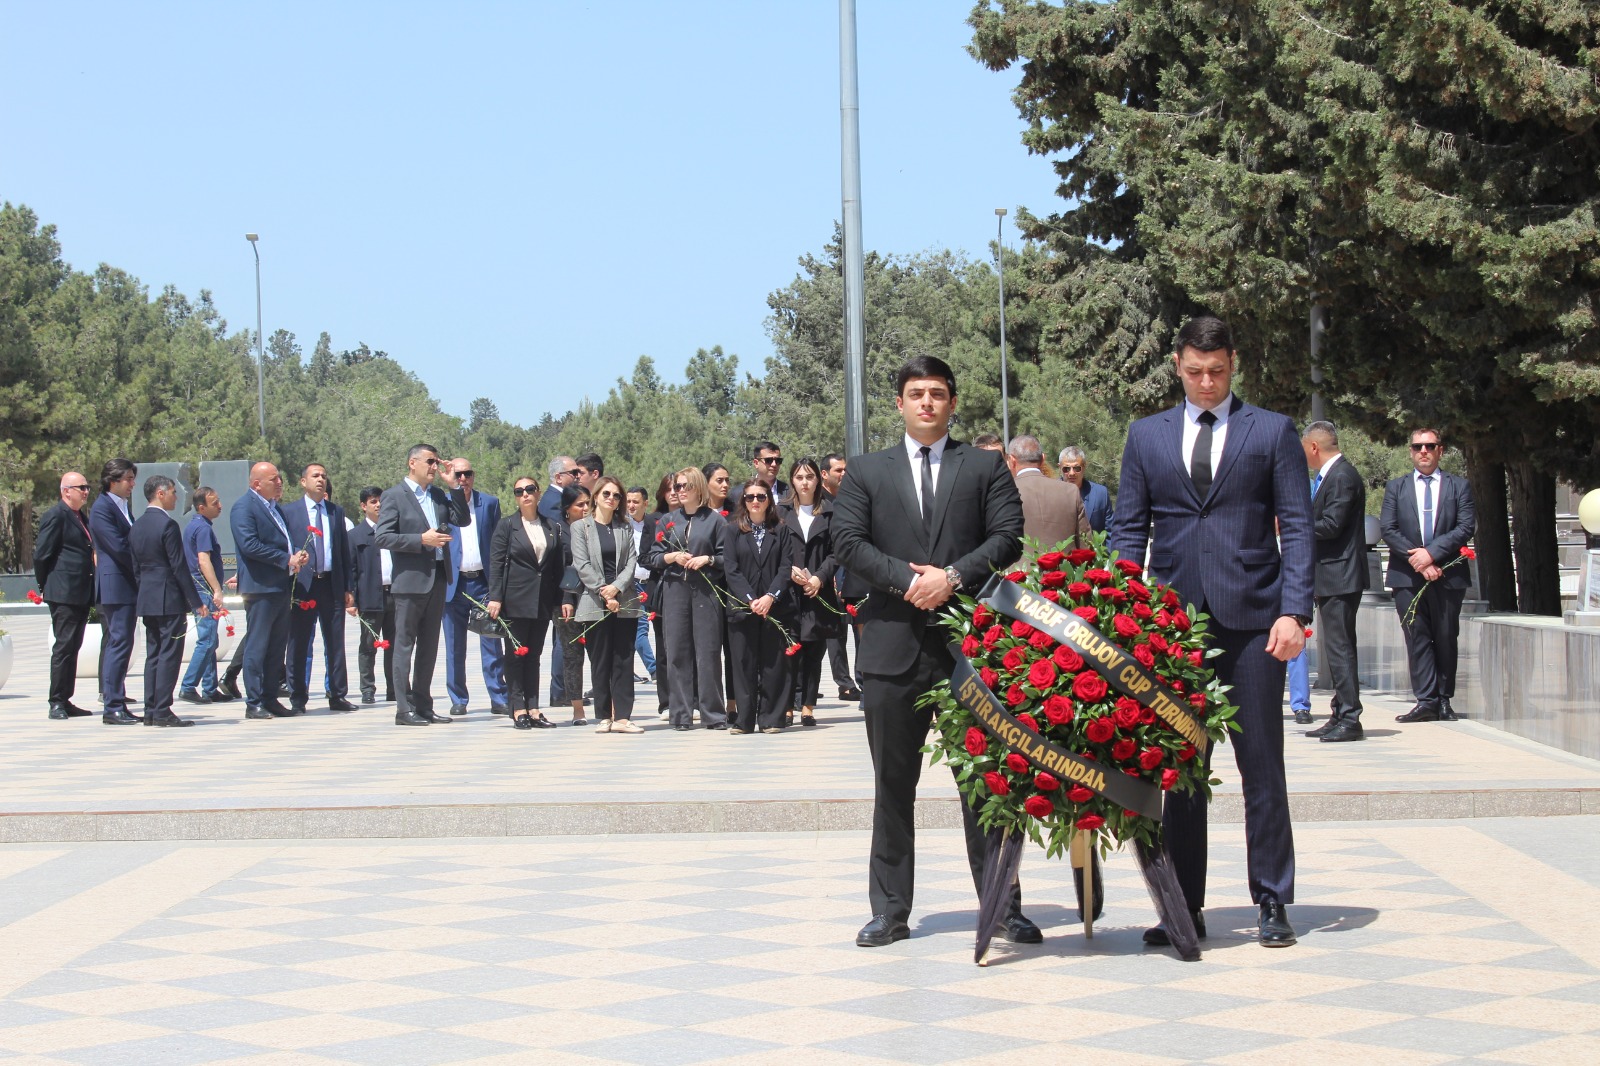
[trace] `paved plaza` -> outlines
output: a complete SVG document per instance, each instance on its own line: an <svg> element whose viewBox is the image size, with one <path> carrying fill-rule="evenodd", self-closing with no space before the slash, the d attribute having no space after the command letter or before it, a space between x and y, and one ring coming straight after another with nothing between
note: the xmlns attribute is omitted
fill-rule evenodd
<svg viewBox="0 0 1600 1066"><path fill-rule="evenodd" d="M1399 697L1374 695L1365 744L1319 745L1289 725L1288 772L1296 810L1299 945L1271 952L1254 943L1232 756L1221 754L1204 959L1188 964L1139 940L1152 909L1131 857L1114 853L1106 865L1106 912L1088 940L1076 918L1070 868L1031 850L1022 866L1026 911L1046 932L1042 946L999 945L990 967L971 964L974 900L947 772L924 774L917 903L911 940L873 951L852 944L866 913L868 762L858 705L824 701L820 728L763 736L670 732L646 714L644 736L596 736L589 728L520 732L482 708L448 728L395 729L391 705L270 722L243 722L239 705L179 709L202 725L178 732L44 718L44 620L8 615L18 663L0 698L0 952L0 1062L66 1064L806 1064L1058 1062L1127 1063L1596 1063L1600 1052L1600 765L1469 722L1394 727Z"/></svg>

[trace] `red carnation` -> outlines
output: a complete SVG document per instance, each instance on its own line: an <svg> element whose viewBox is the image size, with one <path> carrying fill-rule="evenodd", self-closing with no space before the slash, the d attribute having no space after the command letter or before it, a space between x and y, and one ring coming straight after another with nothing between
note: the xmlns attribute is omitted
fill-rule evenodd
<svg viewBox="0 0 1600 1066"><path fill-rule="evenodd" d="M520 646L512 653L517 657L524 657L530 654L530 648L524 645L525 646Z"/></svg>
<svg viewBox="0 0 1600 1066"><path fill-rule="evenodd" d="M667 521L665 528L670 529L675 526L675 520Z"/></svg>
<svg viewBox="0 0 1600 1066"><path fill-rule="evenodd" d="M803 646L798 643L792 643L786 648L785 653L786 656L792 657L800 653Z"/></svg>
<svg viewBox="0 0 1600 1066"><path fill-rule="evenodd" d="M1044 650L1050 647L1055 641L1048 634L1036 629L1028 638L1029 646L1037 650Z"/></svg>
<svg viewBox="0 0 1600 1066"><path fill-rule="evenodd" d="M1138 662L1147 668L1153 667L1155 659L1154 652L1148 644L1139 644L1133 649L1133 653Z"/></svg>
<svg viewBox="0 0 1600 1066"><path fill-rule="evenodd" d="M1125 614L1116 614L1113 618L1113 628L1117 635L1124 637L1133 637L1138 635L1142 630L1137 621Z"/></svg>
<svg viewBox="0 0 1600 1066"><path fill-rule="evenodd" d="M1161 787L1164 791L1169 790L1175 786L1178 781L1180 775L1178 770L1174 768L1167 768L1162 771L1161 778Z"/></svg>
<svg viewBox="0 0 1600 1066"><path fill-rule="evenodd" d="M1139 756L1139 764L1143 769L1150 770L1159 766L1164 759L1164 751L1160 748L1153 745L1144 749Z"/></svg>
<svg viewBox="0 0 1600 1066"><path fill-rule="evenodd" d="M968 634L964 639L962 643L962 652L963 656L970 659L978 657L982 650L981 644L977 637L972 634Z"/></svg>
<svg viewBox="0 0 1600 1066"><path fill-rule="evenodd" d="M1009 672L1015 672L1021 668L1025 659L1025 653L1021 647L1012 647L1003 655L1002 665Z"/></svg>
<svg viewBox="0 0 1600 1066"><path fill-rule="evenodd" d="M1066 696L1055 694L1046 698L1043 705L1043 711L1047 719L1054 725L1061 725L1071 720L1075 714L1072 702Z"/></svg>
<svg viewBox="0 0 1600 1066"><path fill-rule="evenodd" d="M969 727L965 735L964 744L967 751L972 757L980 757L986 752L988 744L987 735L980 729L976 727Z"/></svg>
<svg viewBox="0 0 1600 1066"><path fill-rule="evenodd" d="M1178 752L1178 757L1180 761L1185 762L1189 761L1195 757L1197 750L1192 743L1186 742Z"/></svg>
<svg viewBox="0 0 1600 1066"><path fill-rule="evenodd" d="M1007 796L1010 791L1010 787L1004 776L997 772L992 771L984 774L984 781L991 792L998 796Z"/></svg>
<svg viewBox="0 0 1600 1066"><path fill-rule="evenodd" d="M1067 561L1071 564L1075 566L1091 561L1097 556L1095 550L1086 548L1080 548L1072 551L1067 554Z"/></svg>
<svg viewBox="0 0 1600 1066"><path fill-rule="evenodd" d="M972 617L972 621L975 628L980 629L985 629L992 623L994 615L985 607L979 604L974 610Z"/></svg>
<svg viewBox="0 0 1600 1066"><path fill-rule="evenodd" d="M316 605L316 601L312 598L307 600L301 601L299 605L302 610L309 611L314 609Z"/></svg>
<svg viewBox="0 0 1600 1066"><path fill-rule="evenodd" d="M1041 597L1046 599L1054 603L1060 603L1060 595L1059 590L1048 588L1040 592Z"/></svg>
<svg viewBox="0 0 1600 1066"><path fill-rule="evenodd" d="M1057 678L1057 669L1050 659L1041 659L1034 662L1029 670L1028 677L1029 684L1038 689L1046 689L1053 685Z"/></svg>
<svg viewBox="0 0 1600 1066"><path fill-rule="evenodd" d="M1107 682L1097 674L1086 669L1075 676L1072 687L1073 694L1083 701L1093 703L1105 697L1108 691Z"/></svg>
<svg viewBox="0 0 1600 1066"><path fill-rule="evenodd" d="M1026 702L1027 696L1017 684L1011 684L1007 689L1005 693L1005 699L1008 704L1013 707L1017 707Z"/></svg>
<svg viewBox="0 0 1600 1066"><path fill-rule="evenodd" d="M1030 765L1025 757L1018 753L1013 752L1007 755L1004 760L1006 767L1016 773L1026 773L1030 771Z"/></svg>
<svg viewBox="0 0 1600 1066"><path fill-rule="evenodd" d="M647 593L641 592L638 598L640 603L647 603L649 598Z"/></svg>
<svg viewBox="0 0 1600 1066"><path fill-rule="evenodd" d="M1112 750L1112 757L1119 762L1124 762L1133 758L1137 752L1137 747L1134 741L1128 738L1123 738L1115 743Z"/></svg>
<svg viewBox="0 0 1600 1066"><path fill-rule="evenodd" d="M1131 609L1133 616L1141 621L1149 621L1153 615L1153 611L1147 603L1140 602L1136 602Z"/></svg>
<svg viewBox="0 0 1600 1066"><path fill-rule="evenodd" d="M1097 814L1086 814L1075 821L1075 827L1081 830L1090 831L1099 830L1105 823L1105 819L1101 816Z"/></svg>
<svg viewBox="0 0 1600 1066"><path fill-rule="evenodd" d="M1113 719L1117 727L1126 731L1136 728L1139 723L1139 714L1140 708L1137 703L1124 697L1118 700L1116 709L1113 713Z"/></svg>
<svg viewBox="0 0 1600 1066"><path fill-rule="evenodd" d="M658 616L657 612L652 611L648 613L647 620L652 623L656 620Z"/></svg>
<svg viewBox="0 0 1600 1066"><path fill-rule="evenodd" d="M1016 716L1019 723L1031 731L1038 733L1040 729L1035 718L1030 714L1023 713Z"/></svg>
<svg viewBox="0 0 1600 1066"><path fill-rule="evenodd" d="M997 685L998 681L998 676L994 670L986 666L980 668L980 678L986 687L992 691Z"/></svg>
<svg viewBox="0 0 1600 1066"><path fill-rule="evenodd" d="M386 640L378 640L374 642L374 647L380 649L386 649L392 646L390 641Z"/></svg>
<svg viewBox="0 0 1600 1066"><path fill-rule="evenodd" d="M1040 771L1034 778L1034 787L1042 791L1052 791L1060 788L1060 781L1052 775Z"/></svg>
<svg viewBox="0 0 1600 1066"><path fill-rule="evenodd" d="M1062 588L1067 582L1067 574L1057 570L1053 570L1042 574L1041 583L1044 588Z"/></svg>
<svg viewBox="0 0 1600 1066"><path fill-rule="evenodd" d="M1118 559L1114 565L1123 573L1131 577L1139 577L1143 572L1143 565L1130 559Z"/></svg>
<svg viewBox="0 0 1600 1066"><path fill-rule="evenodd" d="M577 641L580 645L586 645L586 637L580 636Z"/></svg>
<svg viewBox="0 0 1600 1066"><path fill-rule="evenodd" d="M1022 571L1012 571L1005 574L1005 579L1014 583L1020 583L1025 580L1026 574Z"/></svg>
<svg viewBox="0 0 1600 1066"><path fill-rule="evenodd" d="M232 637L235 635L235 630L234 626L230 625L226 627L225 632L227 636Z"/></svg>
<svg viewBox="0 0 1600 1066"><path fill-rule="evenodd" d="M1097 622L1098 618L1098 609L1089 606L1074 608L1072 612L1090 624Z"/></svg>
<svg viewBox="0 0 1600 1066"><path fill-rule="evenodd" d="M44 602L43 598L37 590L30 588L27 592L27 597L33 604L38 605Z"/></svg>
<svg viewBox="0 0 1600 1066"><path fill-rule="evenodd" d="M1093 594L1093 587L1083 582L1073 582L1066 586L1067 593L1074 599L1081 601L1086 600Z"/></svg>
<svg viewBox="0 0 1600 1066"><path fill-rule="evenodd" d="M1105 743L1112 739L1115 733L1115 728L1110 717L1099 717L1089 722L1085 730L1086 738L1093 743Z"/></svg>
<svg viewBox="0 0 1600 1066"><path fill-rule="evenodd" d="M722 509L718 512L724 518L728 517L729 513L728 509Z"/></svg>
<svg viewBox="0 0 1600 1066"><path fill-rule="evenodd" d="M1028 797L1024 803L1024 810L1029 814L1040 819L1048 817L1054 813L1055 807L1048 798L1037 794Z"/></svg>
<svg viewBox="0 0 1600 1066"><path fill-rule="evenodd" d="M1015 620L1011 625L1010 630L1012 635L1018 638L1025 639L1033 632L1032 627L1027 623L1020 620Z"/></svg>
<svg viewBox="0 0 1600 1066"><path fill-rule="evenodd" d="M1063 552L1053 551L1040 555L1036 562L1040 569L1044 571L1053 571L1057 570L1066 557Z"/></svg>
<svg viewBox="0 0 1600 1066"><path fill-rule="evenodd" d="M664 542L665 538L665 533L658 531L655 538L656 542L659 543Z"/></svg>
<svg viewBox="0 0 1600 1066"><path fill-rule="evenodd" d="M1308 639L1313 636L1313 628L1307 627L1304 631L1304 637Z"/></svg>
<svg viewBox="0 0 1600 1066"><path fill-rule="evenodd" d="M858 615L858 607L853 604L846 604L846 610L849 616L853 618Z"/></svg>
<svg viewBox="0 0 1600 1066"><path fill-rule="evenodd" d="M1460 556L1469 560L1476 560L1476 550L1469 546L1463 546L1459 552Z"/></svg>
<svg viewBox="0 0 1600 1066"><path fill-rule="evenodd" d="M1075 674L1084 668L1084 659L1073 649L1065 645L1060 645L1054 651L1052 657L1055 663L1064 671Z"/></svg>
<svg viewBox="0 0 1600 1066"><path fill-rule="evenodd" d="M998 641L1004 637L1004 629L998 625L993 625L985 633L982 639L982 643L985 650L993 650Z"/></svg>
<svg viewBox="0 0 1600 1066"><path fill-rule="evenodd" d="M309 534L320 537L323 536L323 531L315 526L308 526L307 529Z"/></svg>
<svg viewBox="0 0 1600 1066"><path fill-rule="evenodd" d="M1109 585L1113 579L1113 575L1107 570L1097 568L1085 571L1083 575L1084 580L1098 586Z"/></svg>
<svg viewBox="0 0 1600 1066"><path fill-rule="evenodd" d="M1093 798L1093 792L1085 786L1079 785L1075 785L1066 793L1066 797L1071 803L1079 804L1087 802Z"/></svg>

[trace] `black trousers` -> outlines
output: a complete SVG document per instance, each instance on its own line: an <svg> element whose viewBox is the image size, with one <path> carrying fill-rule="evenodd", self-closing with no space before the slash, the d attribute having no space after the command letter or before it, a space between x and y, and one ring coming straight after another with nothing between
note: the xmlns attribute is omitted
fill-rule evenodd
<svg viewBox="0 0 1600 1066"><path fill-rule="evenodd" d="M867 738L874 768L875 799L869 873L869 897L872 913L906 923L913 905L915 813L916 788L926 759L922 751L932 719L932 709L915 707L918 699L951 673L952 660L943 640L942 626L930 625L924 635L922 649L915 665L905 673L893 676L865 675L863 704ZM963 821L969 862L975 889L981 884L987 836L971 806L963 805ZM1021 913L1020 884L1015 888L1009 917Z"/></svg>
<svg viewBox="0 0 1600 1066"><path fill-rule="evenodd" d="M358 650L358 662L359 682L363 697L376 697L376 642L372 630L376 631L382 639L389 642L389 646L383 650L385 699L393 699L393 670L395 623L395 609L392 594L384 592L384 608L380 610L361 610L361 617L367 624L363 625Z"/></svg>
<svg viewBox="0 0 1600 1066"><path fill-rule="evenodd" d="M171 711L182 664L187 630L187 615L143 616L146 638L146 656L144 669L146 714L160 716Z"/></svg>
<svg viewBox="0 0 1600 1066"><path fill-rule="evenodd" d="M638 621L637 617L614 612L596 622L584 622L583 626L589 626L585 642L593 689L593 705L595 717L601 719L630 720L633 710L634 694L633 663Z"/></svg>
<svg viewBox="0 0 1600 1066"><path fill-rule="evenodd" d="M861 691L862 683L858 673L852 673L848 645L853 634L858 656L860 640L860 626L844 620L843 628L839 636L827 639L826 645L831 675L840 692Z"/></svg>
<svg viewBox="0 0 1600 1066"><path fill-rule="evenodd" d="M526 655L517 656L509 643L505 645L504 668L508 691L510 710L535 710L539 708L540 671L543 646L550 623L548 619L512 618L502 615L513 637L529 650Z"/></svg>
<svg viewBox="0 0 1600 1066"><path fill-rule="evenodd" d="M1466 589L1441 587L1437 580L1420 600L1413 624L1402 627L1407 649L1409 669L1414 696L1417 702L1438 709L1442 700L1454 698L1458 656L1459 620ZM1393 590L1396 609L1403 620L1412 602L1422 590L1414 588L1398 588Z"/></svg>
<svg viewBox="0 0 1600 1066"><path fill-rule="evenodd" d="M793 689L792 659L785 655L786 641L772 622L749 613L742 613L728 619L729 653L736 713L734 725L747 732L782 726Z"/></svg>
<svg viewBox="0 0 1600 1066"><path fill-rule="evenodd" d="M692 725L693 710L700 710L702 725L725 723L726 715L721 658L723 642L724 611L715 595L700 576L691 576L688 581L663 581L661 613L665 616L664 632L672 686L671 703L671 721L673 725Z"/></svg>
<svg viewBox="0 0 1600 1066"><path fill-rule="evenodd" d="M314 601L315 607L309 611L297 607L291 612L288 657L291 697L294 704L301 705L308 701L308 682L310 649L314 635L320 629L325 651L328 699L344 699L348 693L348 679L344 635L345 610L343 593L334 591L330 575L313 576L310 592L302 595L300 599Z"/></svg>
<svg viewBox="0 0 1600 1066"><path fill-rule="evenodd" d="M667 711L670 705L671 681L671 671L664 638L663 619L659 604L657 604L654 618L651 624L653 632L656 655L656 676L655 681L658 698L658 711L663 712Z"/></svg>
<svg viewBox="0 0 1600 1066"><path fill-rule="evenodd" d="M433 710L432 682L440 640L448 574L448 561L437 561L432 589L423 595L394 595L396 623L394 674L397 715L412 712L429 717Z"/></svg>
<svg viewBox="0 0 1600 1066"><path fill-rule="evenodd" d="M64 706L70 702L75 692L77 660L84 636L90 605L81 605L49 603L54 639L50 664L49 707Z"/></svg>
<svg viewBox="0 0 1600 1066"><path fill-rule="evenodd" d="M814 707L820 696L821 672L823 659L831 650L833 639L829 637L826 641L816 640L805 642L800 653L792 659L793 693L793 704L794 708ZM841 689L848 689L850 685L846 684Z"/></svg>
<svg viewBox="0 0 1600 1066"><path fill-rule="evenodd" d="M1221 683L1234 686L1230 696L1239 709L1236 720L1243 731L1229 733L1227 742L1233 749L1244 799L1248 881L1253 902L1293 903L1295 864L1283 758L1284 730L1282 709L1286 664L1266 654L1268 630L1231 630L1211 620L1212 643L1224 653L1211 661ZM1198 794L1167 792L1163 820L1164 842L1190 909L1201 909L1205 904L1207 864L1207 803ZM1209 768L1211 753L1204 756Z"/></svg>
<svg viewBox="0 0 1600 1066"><path fill-rule="evenodd" d="M247 629L242 650L245 695L248 707L264 707L274 704L283 681L285 653L289 632L290 592L245 595Z"/></svg>
<svg viewBox="0 0 1600 1066"><path fill-rule="evenodd" d="M1317 598L1319 647L1319 673L1323 688L1332 687L1336 694L1339 715L1358 720L1362 709L1359 693L1360 688L1356 642L1357 630L1357 613L1362 593L1357 592Z"/></svg>

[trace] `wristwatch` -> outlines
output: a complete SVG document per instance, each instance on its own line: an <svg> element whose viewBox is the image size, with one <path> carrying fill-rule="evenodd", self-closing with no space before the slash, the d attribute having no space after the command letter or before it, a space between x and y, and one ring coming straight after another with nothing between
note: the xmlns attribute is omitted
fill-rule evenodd
<svg viewBox="0 0 1600 1066"><path fill-rule="evenodd" d="M958 589L962 584L962 577L958 570L952 566L947 566L943 572L952 589Z"/></svg>
<svg viewBox="0 0 1600 1066"><path fill-rule="evenodd" d="M1303 628L1311 624L1312 618L1309 616L1298 614L1289 614L1285 616L1295 619L1299 625Z"/></svg>

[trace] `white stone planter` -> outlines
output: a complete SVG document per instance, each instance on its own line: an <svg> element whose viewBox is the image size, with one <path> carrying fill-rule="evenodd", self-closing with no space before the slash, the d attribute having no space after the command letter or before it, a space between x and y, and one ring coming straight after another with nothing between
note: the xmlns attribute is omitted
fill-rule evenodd
<svg viewBox="0 0 1600 1066"><path fill-rule="evenodd" d="M0 689L3 689L11 671L14 657L13 639L10 633L0 635Z"/></svg>
<svg viewBox="0 0 1600 1066"><path fill-rule="evenodd" d="M77 660L76 676L81 679L98 679L99 663L103 630L98 622L86 623L83 638Z"/></svg>

